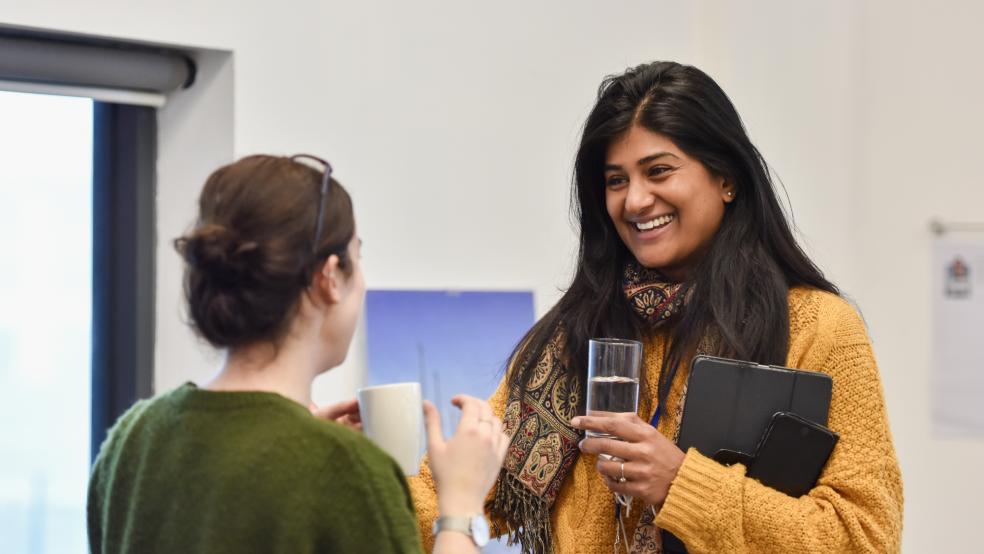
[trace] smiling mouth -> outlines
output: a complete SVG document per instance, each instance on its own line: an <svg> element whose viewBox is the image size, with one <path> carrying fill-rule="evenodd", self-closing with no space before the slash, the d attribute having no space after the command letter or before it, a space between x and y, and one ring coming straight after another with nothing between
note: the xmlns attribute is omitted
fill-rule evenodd
<svg viewBox="0 0 984 554"><path fill-rule="evenodd" d="M665 214L645 222L636 222L635 226L638 231L643 232L664 227L676 219L676 214Z"/></svg>

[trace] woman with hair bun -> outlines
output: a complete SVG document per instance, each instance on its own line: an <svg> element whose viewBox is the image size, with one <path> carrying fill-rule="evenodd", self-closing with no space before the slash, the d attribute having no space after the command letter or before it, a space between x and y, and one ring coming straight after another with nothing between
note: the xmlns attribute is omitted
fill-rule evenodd
<svg viewBox="0 0 984 554"><path fill-rule="evenodd" d="M202 388L190 382L155 398L138 402L114 424L94 464L88 495L89 548L95 553L138 552L420 552L422 548L407 484L397 463L361 435L355 400L318 410L310 407L313 378L344 361L361 310L365 289L351 198L331 174L330 165L312 156L278 157L257 154L218 169L208 179L200 195L198 220L189 233L174 242L186 264L185 291L190 318L197 335L228 353L220 373ZM500 467L508 441L486 402L461 395L453 400L463 413L457 433L445 442L435 406L425 403L430 464L437 479L442 515L461 517L477 514ZM478 552L466 533L438 532L434 552Z"/></svg>

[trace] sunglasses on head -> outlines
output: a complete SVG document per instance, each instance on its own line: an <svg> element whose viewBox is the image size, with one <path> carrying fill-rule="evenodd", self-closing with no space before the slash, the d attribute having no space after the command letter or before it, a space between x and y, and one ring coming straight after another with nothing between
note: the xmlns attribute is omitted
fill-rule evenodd
<svg viewBox="0 0 984 554"><path fill-rule="evenodd" d="M299 159L307 159L316 161L324 166L323 176L320 188L320 192L315 230L312 246L312 253L316 254L324 223L324 207L327 202L327 198L330 191L332 168L330 164L325 160L319 157L308 154L297 154L289 157L290 161L296 161Z"/></svg>

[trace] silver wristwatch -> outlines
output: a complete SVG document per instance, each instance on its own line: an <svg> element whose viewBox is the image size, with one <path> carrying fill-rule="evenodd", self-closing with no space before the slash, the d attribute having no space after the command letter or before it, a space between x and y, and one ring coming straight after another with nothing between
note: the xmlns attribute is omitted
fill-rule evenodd
<svg viewBox="0 0 984 554"><path fill-rule="evenodd" d="M478 547L483 547L489 542L490 536L489 527L487 522L482 514L471 516L441 516L435 522L433 528L433 534L435 535L444 530L461 532L469 536Z"/></svg>

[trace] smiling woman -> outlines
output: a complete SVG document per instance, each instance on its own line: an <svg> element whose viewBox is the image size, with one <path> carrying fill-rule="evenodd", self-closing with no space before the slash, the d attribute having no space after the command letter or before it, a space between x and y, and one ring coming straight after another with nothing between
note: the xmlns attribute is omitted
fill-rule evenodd
<svg viewBox="0 0 984 554"><path fill-rule="evenodd" d="M877 368L861 318L799 247L782 210L763 158L749 139L736 110L722 89L699 69L670 62L656 62L605 79L586 122L576 158L572 207L581 229L577 271L564 297L519 341L507 375L490 402L513 438L488 509L496 530L521 543L525 552L602 552L625 547L631 552L895 552L899 548L902 507L901 478L890 436ZM792 498L745 476L744 465L723 465L692 449L684 453L676 445L691 359L697 353L827 373L834 383L828 424L841 438L815 488L802 498ZM574 417L567 405L583 414L588 341L599 336L641 340L645 348L638 413L604 417ZM436 513L433 486L426 464L412 486L421 526L425 530ZM636 498L632 509L617 516L612 493ZM622 440L582 438L584 429L611 434Z"/></svg>
<svg viewBox="0 0 984 554"><path fill-rule="evenodd" d="M734 197L733 184L722 176L710 174L705 166L679 149L668 136L650 131L641 125L635 124L609 147L605 167L605 201L608 213L619 236L640 263L646 267L657 268L667 277L676 281L683 281L692 273L711 243L721 223L725 207Z"/></svg>

